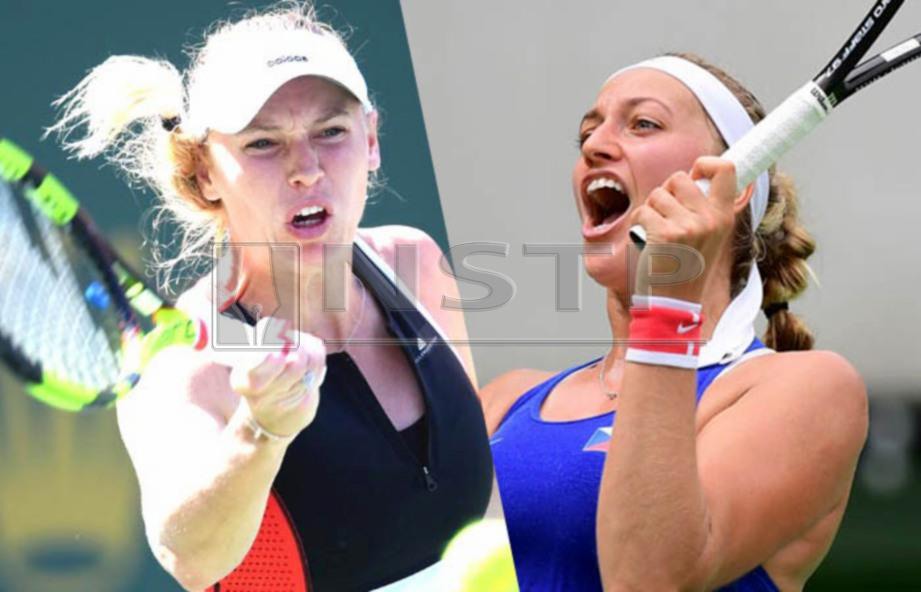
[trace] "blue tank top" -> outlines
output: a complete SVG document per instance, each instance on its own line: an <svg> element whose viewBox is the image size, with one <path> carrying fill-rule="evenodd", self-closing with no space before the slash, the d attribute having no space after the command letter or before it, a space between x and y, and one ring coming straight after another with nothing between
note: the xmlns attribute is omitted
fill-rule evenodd
<svg viewBox="0 0 921 592"><path fill-rule="evenodd" d="M548 422L539 418L542 404L554 387L570 374L598 362L594 361L566 370L525 393L511 408L491 440L494 465L496 470L504 513L512 546L519 585L522 592L547 591L570 591L589 592L602 590L596 546L596 515L601 476L614 421L614 412L574 421ZM760 566L723 588L718 592L779 592L764 568ZM698 369L697 398L698 402L706 389L727 366L717 364ZM764 348L756 338L746 351Z"/></svg>

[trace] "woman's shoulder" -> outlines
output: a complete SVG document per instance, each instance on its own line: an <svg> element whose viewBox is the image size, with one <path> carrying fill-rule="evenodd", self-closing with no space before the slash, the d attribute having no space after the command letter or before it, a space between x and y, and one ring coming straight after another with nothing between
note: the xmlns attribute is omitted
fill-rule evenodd
<svg viewBox="0 0 921 592"><path fill-rule="evenodd" d="M430 316L430 320L448 340L462 361L475 387L477 383L466 325L462 306L452 306L445 304L461 302L456 281L449 267L445 265L441 249L436 241L422 230L408 226L390 225L370 228L359 228L358 235L390 268L415 297L417 306Z"/></svg>
<svg viewBox="0 0 921 592"><path fill-rule="evenodd" d="M843 356L835 352L824 350L813 350L796 352L781 352L774 356L764 356L766 366L763 370L766 376L782 373L789 374L802 388L804 398L809 399L812 405L823 406L832 406L837 412L846 413L858 418L866 416L867 400L867 392L865 383L855 367Z"/></svg>
<svg viewBox="0 0 921 592"><path fill-rule="evenodd" d="M406 286L418 291L422 303L431 312L436 313L442 301L443 296L456 296L456 283L449 269L442 266L443 253L437 242L423 230L403 225L388 225L358 229L358 236L387 264Z"/></svg>
<svg viewBox="0 0 921 592"><path fill-rule="evenodd" d="M778 352L749 359L722 379L715 382L711 388L714 392L704 396L698 418L704 423L743 400L750 411L756 414L772 409L784 408L792 421L795 416L823 417L834 415L835 421L827 423L828 429L840 429L839 437L862 442L867 420L867 388L855 367L839 353L821 350Z"/></svg>
<svg viewBox="0 0 921 592"><path fill-rule="evenodd" d="M436 260L442 256L442 251L437 243L429 234L422 230L414 227L402 225L385 225L374 227L363 227L358 229L358 236L392 267L396 264L397 248L416 247L415 255L420 263L424 259L436 258Z"/></svg>
<svg viewBox="0 0 921 592"><path fill-rule="evenodd" d="M825 387L818 390L829 390L840 391L849 396L860 395L866 391L863 381L855 367L843 355L827 350L811 350L807 351L796 351L778 352L757 357L746 364L739 370L747 369L754 378L764 381L791 379L812 387Z"/></svg>
<svg viewBox="0 0 921 592"><path fill-rule="evenodd" d="M508 371L496 377L480 390L480 394L486 420L488 432L492 434L498 427L509 411L521 396L539 384L553 377L555 373L543 370L525 368Z"/></svg>

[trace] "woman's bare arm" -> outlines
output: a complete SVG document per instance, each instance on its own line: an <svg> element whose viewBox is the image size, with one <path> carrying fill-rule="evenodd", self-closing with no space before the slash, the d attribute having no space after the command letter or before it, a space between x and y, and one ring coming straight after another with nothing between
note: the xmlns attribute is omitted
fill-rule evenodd
<svg viewBox="0 0 921 592"><path fill-rule="evenodd" d="M599 563L606 590L708 590L735 579L767 559L837 507L848 492L867 426L866 393L858 374L841 357L825 352L774 355L749 362L764 371L734 396L735 402L699 428L696 422L696 370L627 362L616 421L603 472L597 523ZM733 164L706 156L695 163L695 172L712 179L710 194L704 198L685 173L677 173L647 198L646 203L635 211L654 243L678 243L697 249L708 263L704 273L710 274L734 220L734 211L748 206L745 196L737 196ZM702 302L707 274L695 281L655 288L657 295ZM735 385L731 375L718 386Z"/></svg>
<svg viewBox="0 0 921 592"><path fill-rule="evenodd" d="M188 590L199 590L222 578L241 562L258 532L272 482L279 469L289 440L258 439L248 423L252 418L271 431L283 434L295 434L310 422L315 411L317 392L305 393L298 401L279 402L279 396L302 388L300 381L310 363L306 354L296 352L293 359L270 360L238 374L232 390L229 370L183 348L171 348L160 353L149 365L139 386L117 406L119 426L140 483L142 508L148 541L161 564ZM287 416L279 422L279 413Z"/></svg>
<svg viewBox="0 0 921 592"><path fill-rule="evenodd" d="M845 360L824 351L759 359L764 378L699 430L695 426L692 372L663 367L629 364L615 428L604 469L597 522L599 558L605 589L707 590L732 581L758 565L829 513L847 495L867 426L865 390L859 377Z"/></svg>

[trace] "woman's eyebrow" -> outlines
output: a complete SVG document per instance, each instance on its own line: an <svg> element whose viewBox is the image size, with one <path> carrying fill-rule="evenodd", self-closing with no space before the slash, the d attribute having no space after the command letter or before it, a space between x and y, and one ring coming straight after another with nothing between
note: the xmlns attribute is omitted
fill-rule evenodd
<svg viewBox="0 0 921 592"><path fill-rule="evenodd" d="M587 123L592 123L603 120L603 118L599 111L594 108L585 113L580 122L580 127L585 125Z"/></svg>
<svg viewBox="0 0 921 592"><path fill-rule="evenodd" d="M238 133L247 133L257 131L275 131L280 129L280 126L270 123L266 122L254 121L245 128Z"/></svg>
<svg viewBox="0 0 921 592"><path fill-rule="evenodd" d="M328 110L315 121L319 123L322 123L339 116L349 116L349 111L343 106L337 106Z"/></svg>
<svg viewBox="0 0 921 592"><path fill-rule="evenodd" d="M673 111L666 103L657 98L650 96L640 96L627 99L623 102L623 108L631 109L641 104L647 102L652 102L657 104L663 108L671 115ZM580 122L580 127L588 123L594 123L605 119L597 108L594 108L585 113Z"/></svg>
<svg viewBox="0 0 921 592"><path fill-rule="evenodd" d="M645 102L653 102L659 105L663 108L670 114L672 114L672 111L666 103L657 98L649 96L632 97L625 102L626 106L631 107L635 107Z"/></svg>
<svg viewBox="0 0 921 592"><path fill-rule="evenodd" d="M256 119L238 133L248 133L256 131L266 132L267 131L276 131L282 129L282 126L269 121L261 121ZM346 116L350 114L345 107L339 106L335 106L322 113L318 118L313 121L316 123L323 123L340 116Z"/></svg>

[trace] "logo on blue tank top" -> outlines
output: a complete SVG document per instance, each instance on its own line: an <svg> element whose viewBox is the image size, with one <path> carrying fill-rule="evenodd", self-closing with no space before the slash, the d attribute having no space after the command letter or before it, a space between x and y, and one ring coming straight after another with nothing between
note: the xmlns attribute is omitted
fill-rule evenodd
<svg viewBox="0 0 921 592"><path fill-rule="evenodd" d="M610 441L612 436L612 426L596 428L596 430L586 443L582 449L583 452L597 452L606 453Z"/></svg>

